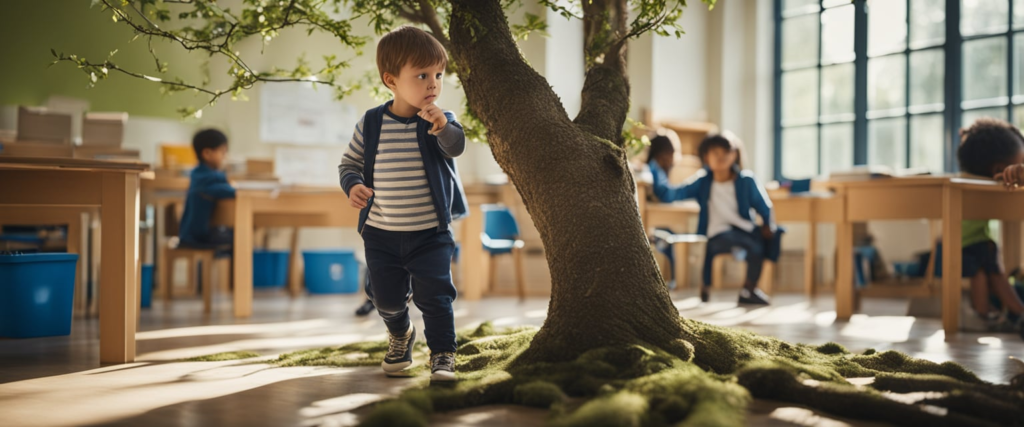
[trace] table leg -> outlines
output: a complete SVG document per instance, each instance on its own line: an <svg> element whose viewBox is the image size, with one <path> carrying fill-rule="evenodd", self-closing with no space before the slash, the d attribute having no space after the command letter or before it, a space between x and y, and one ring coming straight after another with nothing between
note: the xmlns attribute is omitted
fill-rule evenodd
<svg viewBox="0 0 1024 427"><path fill-rule="evenodd" d="M299 247L299 235L300 229L295 226L292 230L289 255L288 270L288 281L290 293L293 298L301 295L303 283L302 282L302 278L298 271Z"/></svg>
<svg viewBox="0 0 1024 427"><path fill-rule="evenodd" d="M482 247L481 234L483 230L483 213L479 205L470 205L470 215L463 220L463 237L461 245L460 263L462 270L462 289L460 295L462 299L471 301L481 299L483 294L483 285L488 275L485 253Z"/></svg>
<svg viewBox="0 0 1024 427"><path fill-rule="evenodd" d="M154 261L156 264L155 268L158 273L153 276L161 278L155 282L153 291L155 295L158 291L169 298L170 294L167 287L171 286L170 281L165 282L165 278L170 278L174 275L164 270L173 270L173 265L165 262L167 259L166 255L167 245L166 239L164 235L164 230L166 218L165 211L169 203L163 202L158 202L154 204L154 222L153 226L155 246Z"/></svg>
<svg viewBox="0 0 1024 427"><path fill-rule="evenodd" d="M816 277L815 273L817 248L816 249L817 238L816 233L818 224L812 221L808 225L808 239L806 245L804 256L804 283L805 293L808 298L812 298L816 295L815 281Z"/></svg>
<svg viewBox="0 0 1024 427"><path fill-rule="evenodd" d="M962 244L962 190L953 186L947 185L943 191L943 240L942 315L943 327L947 339L959 332L959 318L961 299L961 286L962 260L961 256Z"/></svg>
<svg viewBox="0 0 1024 427"><path fill-rule="evenodd" d="M1002 223L1002 232L1003 236L1002 243L1004 270L1008 273L1021 266L1021 234L1022 230L1020 221L1003 220Z"/></svg>
<svg viewBox="0 0 1024 427"><path fill-rule="evenodd" d="M835 296L837 320L849 320L853 313L854 309L853 246L853 223L844 221L836 224L836 237L837 248Z"/></svg>
<svg viewBox="0 0 1024 427"><path fill-rule="evenodd" d="M102 224L102 246L101 277L99 294L100 318L100 359L102 363L126 363L134 361L136 350L135 344L137 297L137 275L139 179L137 175L124 173L104 173L102 181L101 218Z"/></svg>
<svg viewBox="0 0 1024 427"><path fill-rule="evenodd" d="M235 317L243 318L251 316L252 312L253 292L252 274L253 230L252 199L241 193L237 193L234 226L233 263L234 267L234 309Z"/></svg>

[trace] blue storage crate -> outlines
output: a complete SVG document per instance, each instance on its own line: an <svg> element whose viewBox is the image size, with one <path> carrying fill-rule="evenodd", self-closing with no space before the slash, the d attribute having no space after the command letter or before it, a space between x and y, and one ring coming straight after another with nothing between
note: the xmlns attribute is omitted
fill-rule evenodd
<svg viewBox="0 0 1024 427"><path fill-rule="evenodd" d="M268 250L256 249L253 254L253 286L259 288L280 287L286 285L288 274L288 260L290 251L286 250Z"/></svg>
<svg viewBox="0 0 1024 427"><path fill-rule="evenodd" d="M69 335L71 329L77 254L59 253L35 253L37 254L0 255L0 336L14 338L26 338L48 336Z"/></svg>
<svg viewBox="0 0 1024 427"><path fill-rule="evenodd" d="M140 306L143 308L150 308L152 299L153 273L154 268L152 264L146 264L142 266L140 288Z"/></svg>
<svg viewBox="0 0 1024 427"><path fill-rule="evenodd" d="M354 251L349 249L324 249L320 250L308 250L303 252L305 285L310 294L356 293L359 289L359 276L360 272L359 265L354 255Z"/></svg>

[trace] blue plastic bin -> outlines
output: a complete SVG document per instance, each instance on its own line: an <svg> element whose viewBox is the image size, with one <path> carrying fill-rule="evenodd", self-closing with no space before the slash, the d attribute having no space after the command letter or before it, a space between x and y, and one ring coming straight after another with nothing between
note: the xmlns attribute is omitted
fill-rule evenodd
<svg viewBox="0 0 1024 427"><path fill-rule="evenodd" d="M69 335L71 330L75 278L78 255L65 253L36 253L16 255L0 255L0 336L12 338L27 338L49 336Z"/></svg>
<svg viewBox="0 0 1024 427"><path fill-rule="evenodd" d="M154 268L152 264L146 264L142 266L140 288L140 306L143 308L150 308L152 299L153 273Z"/></svg>
<svg viewBox="0 0 1024 427"><path fill-rule="evenodd" d="M285 250L268 250L256 249L253 254L253 286L257 288L283 287L287 281L289 251Z"/></svg>
<svg viewBox="0 0 1024 427"><path fill-rule="evenodd" d="M320 294L355 293L359 290L359 276L360 272L359 265L354 255L354 251L349 249L328 249L324 250L309 250L303 252L305 285L310 294Z"/></svg>

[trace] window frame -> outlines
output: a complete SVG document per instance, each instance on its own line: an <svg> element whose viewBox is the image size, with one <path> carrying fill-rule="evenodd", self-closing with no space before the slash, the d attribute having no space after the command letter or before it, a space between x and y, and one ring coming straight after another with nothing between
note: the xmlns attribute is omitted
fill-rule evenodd
<svg viewBox="0 0 1024 427"><path fill-rule="evenodd" d="M964 110L963 105L962 59L964 42L979 39L1003 37L1007 40L1007 93L1006 116L1009 122L1015 123L1015 106L1024 109L1024 95L1014 95L1016 80L1014 73L1014 36L1024 33L1024 22L1018 29L1014 28L1014 0L1008 0L1007 31L962 37L960 29L961 0L945 0L945 38L943 44L932 44L915 48L912 42L912 0L901 0L905 2L907 37L903 50L878 55L873 58L902 55L904 62L904 110L902 115L886 116L893 118L903 117L905 122L904 167L909 167L913 160L912 117L939 113L911 109L911 53L939 49L944 54L943 99L943 159L944 173L958 171L955 152L958 145L962 113L983 107ZM823 172L821 103L822 71L823 65L821 56L823 47L821 17L827 6L838 7L836 0L818 0L816 12L811 12L812 4L802 13L783 15L783 0L773 0L774 26L774 95L773 104L774 112L773 131L774 149L773 162L775 179L784 179L783 170L782 136L784 128L782 120L783 94L782 81L784 72L814 68L809 66L784 71L782 64L783 47L782 42L783 20L790 17L814 14L818 15L818 54L817 58L818 84L816 120L817 134L817 176ZM854 165L866 165L868 160L868 60L868 0L849 0L854 7L854 84L853 159ZM1024 57L1021 71L1024 75Z"/></svg>

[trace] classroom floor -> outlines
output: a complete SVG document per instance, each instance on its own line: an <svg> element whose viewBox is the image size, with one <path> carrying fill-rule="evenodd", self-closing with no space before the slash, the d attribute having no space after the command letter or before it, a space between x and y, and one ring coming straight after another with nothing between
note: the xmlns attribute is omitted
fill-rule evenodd
<svg viewBox="0 0 1024 427"><path fill-rule="evenodd" d="M158 302L142 313L138 335L138 361L133 364L99 367L96 320L76 319L71 336L25 340L0 340L0 415L5 426L73 426L86 425L151 426L210 425L339 426L354 425L363 411L353 409L416 384L417 379L388 379L376 368L276 368L244 362L177 362L183 358L237 350L250 350L269 356L292 350L337 345L356 341L385 338L384 326L377 317L357 318L352 315L362 296L319 296L290 299L282 293L257 292L252 319L233 319L227 295L218 295L213 316L203 318L200 300L177 300L169 308ZM880 350L894 349L938 362L950 360L960 362L986 380L1004 382L1012 375L1009 356L1024 357L1024 343L1015 335L963 333L946 343L939 319L906 317L907 299L864 299L862 312L848 322L835 322L833 299L828 295L810 301L800 294L778 295L772 307L752 309L736 307L734 290L714 293L710 304L701 305L691 289L672 294L682 315L713 323L740 327L792 341L814 344L835 341L856 352L870 347ZM521 304L510 298L488 298L477 302L456 302L456 322L460 329L488 319L499 325L542 324L548 299L532 298ZM513 406L493 406L433 416L432 426L510 426L543 424L547 411ZM878 425L846 420L771 401L756 401L749 410L749 424L757 426Z"/></svg>

